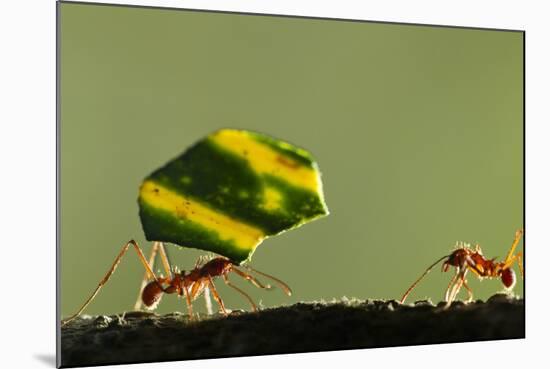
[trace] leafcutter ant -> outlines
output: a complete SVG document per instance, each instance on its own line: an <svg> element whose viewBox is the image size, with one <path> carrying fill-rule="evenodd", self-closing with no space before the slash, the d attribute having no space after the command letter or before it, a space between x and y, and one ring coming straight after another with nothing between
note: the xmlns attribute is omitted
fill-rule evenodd
<svg viewBox="0 0 550 369"><path fill-rule="evenodd" d="M214 278L221 277L226 284L237 291L247 299L251 306L253 311L257 311L257 306L249 295L230 281L228 276L230 271L247 280L258 288L271 289L271 285L262 283L249 272L253 272L270 279L279 285L286 294L290 296L292 292L288 285L282 281L272 276L256 270L247 265L243 266L248 272L241 270L229 259L222 257L217 257L205 262L203 258L199 258L193 269L188 274L184 271L179 272L171 267L166 251L162 242L154 242L149 262L145 257L141 249L134 240L130 240L122 248L112 265L91 295L76 313L62 321L62 325L65 325L79 316L92 301L114 273L122 258L131 246L135 249L141 262L146 270L134 309L139 311L142 303L150 310L155 309L164 293L171 294L175 293L179 296L185 296L189 316L193 318L192 302L202 294L207 294L211 292L219 307L222 314L227 316L228 312L214 284ZM160 256L163 268L167 276L156 276L153 270L154 264L157 252Z"/></svg>
<svg viewBox="0 0 550 369"><path fill-rule="evenodd" d="M523 234L523 230L516 231L514 240L503 262L495 262L495 258L491 259L487 259L483 256L481 248L477 243L472 250L468 244L458 244L456 249L449 255L446 255L440 258L427 268L421 276L409 287L401 298L400 302L403 303L411 292L424 277L440 262L445 260L442 265L442 271L446 272L451 267L455 267L456 271L447 288L445 294L446 307L450 306L457 296L462 286L464 286L468 294L468 302L473 300L473 292L467 283L466 276L467 272L470 271L481 279L490 278L500 278L500 279L506 290L512 290L516 282L516 276L514 270L511 268L514 262L517 262L520 272L523 278L522 252L513 253L518 245Z"/></svg>

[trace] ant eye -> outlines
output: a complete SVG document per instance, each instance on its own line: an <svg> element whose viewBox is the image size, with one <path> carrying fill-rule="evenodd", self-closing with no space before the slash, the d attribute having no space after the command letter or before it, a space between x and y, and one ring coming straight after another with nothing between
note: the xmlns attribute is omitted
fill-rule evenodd
<svg viewBox="0 0 550 369"><path fill-rule="evenodd" d="M507 289L509 289L513 288L516 282L516 278L515 273L511 268L506 269L502 270L501 275L501 280L504 285Z"/></svg>

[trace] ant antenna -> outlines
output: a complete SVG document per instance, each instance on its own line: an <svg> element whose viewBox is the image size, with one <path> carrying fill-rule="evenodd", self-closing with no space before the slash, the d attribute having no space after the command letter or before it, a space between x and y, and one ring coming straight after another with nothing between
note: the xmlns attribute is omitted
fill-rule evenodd
<svg viewBox="0 0 550 369"><path fill-rule="evenodd" d="M273 280L274 281L280 285L280 286L288 296L291 296L292 292L292 291L288 285L279 279L275 277L259 271L247 265L244 266L244 267L256 273Z"/></svg>
<svg viewBox="0 0 550 369"><path fill-rule="evenodd" d="M410 293L416 286L433 268L433 267L446 258L447 258L451 255L446 255L440 258L427 268L423 274L409 287L403 296L400 301L401 304L403 304L405 300L408 296Z"/></svg>

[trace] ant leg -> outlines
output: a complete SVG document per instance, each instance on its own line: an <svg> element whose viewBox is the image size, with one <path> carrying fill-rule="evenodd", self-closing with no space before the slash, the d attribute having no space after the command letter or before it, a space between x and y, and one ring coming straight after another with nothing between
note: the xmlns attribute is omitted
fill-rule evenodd
<svg viewBox="0 0 550 369"><path fill-rule="evenodd" d="M142 302L142 292L146 285L148 281L148 273L146 270L139 289L138 294L136 301L134 305L134 310L137 310L135 311L141 310ZM158 244L157 242L153 242L153 244L151 252L148 263L151 269L153 270L156 256L158 249Z"/></svg>
<svg viewBox="0 0 550 369"><path fill-rule="evenodd" d="M452 303L456 298L459 292L462 287L463 283L463 279L461 278L460 278L455 285L454 292L451 296L449 303Z"/></svg>
<svg viewBox="0 0 550 369"><path fill-rule="evenodd" d="M202 278L198 280L194 282L193 282L190 293L190 297L192 301L196 299L203 291L208 284L209 283Z"/></svg>
<svg viewBox="0 0 550 369"><path fill-rule="evenodd" d="M448 308L453 302L455 295L456 288L458 284L459 283L458 278L455 277L453 282L453 286L451 289L449 294L445 297L445 301L448 302L445 304L445 308Z"/></svg>
<svg viewBox="0 0 550 369"><path fill-rule="evenodd" d="M204 287L204 297L206 310L208 315L213 315L212 305L211 298L210 290L208 286ZM200 255L197 259L196 263L195 264L194 269L200 269L202 265L206 262L206 256L202 255Z"/></svg>
<svg viewBox="0 0 550 369"><path fill-rule="evenodd" d="M468 293L468 298L467 302L472 302L473 300L473 292L469 286L468 285L466 280L464 278L463 280L463 284L466 289Z"/></svg>
<svg viewBox="0 0 550 369"><path fill-rule="evenodd" d="M451 289L452 286L454 290L454 287L459 274L459 269L457 268L455 275L454 275L449 283L445 293L445 301L448 302L449 300L449 293Z"/></svg>
<svg viewBox="0 0 550 369"><path fill-rule="evenodd" d="M171 272L171 267L169 262L162 242L154 242L153 246L149 260L149 264L152 271L154 268L155 260L157 252L160 252L161 259L166 275L171 278L172 277ZM149 279L147 271L146 271L143 278L136 302L134 306L134 310L141 310L142 303L142 299L141 294L143 290Z"/></svg>
<svg viewBox="0 0 550 369"><path fill-rule="evenodd" d="M461 286L460 286L462 282L461 281L458 276L453 276L452 282L449 286L446 293L446 303L444 307L444 309L446 309L450 307L455 298L457 293ZM452 288L449 295L449 290L451 287L452 284Z"/></svg>
<svg viewBox="0 0 550 369"><path fill-rule="evenodd" d="M453 299L451 300L454 300L458 294L461 287L462 286L464 286L466 289L468 294L468 298L467 302L471 302L473 299L473 293L470 287L469 287L465 278L466 273L468 269L465 269L463 273L461 273L460 281L459 285L460 284L455 293L455 295Z"/></svg>
<svg viewBox="0 0 550 369"><path fill-rule="evenodd" d="M521 252L517 254L516 253L517 263L522 277L524 276L523 261L523 253Z"/></svg>
<svg viewBox="0 0 550 369"><path fill-rule="evenodd" d="M167 274L167 277L173 278L172 273L172 268L167 255L163 242L158 242L159 253L160 255L162 264L166 274Z"/></svg>
<svg viewBox="0 0 550 369"><path fill-rule="evenodd" d="M257 312L257 307L251 297L242 290L230 282L227 276L225 275L223 275L223 279L226 284L236 290L240 293L248 300L251 305L254 312Z"/></svg>
<svg viewBox="0 0 550 369"><path fill-rule="evenodd" d="M216 300L220 307L222 312L224 315L228 315L228 313L224 305L223 301L219 295L216 289L212 279L209 275L208 278L208 283L209 287L212 292L214 299Z"/></svg>
<svg viewBox="0 0 550 369"><path fill-rule="evenodd" d="M205 307L206 305L207 314L209 315L213 315L212 304L211 300L211 296L209 287L206 287L204 291Z"/></svg>
<svg viewBox="0 0 550 369"><path fill-rule="evenodd" d="M447 302L447 303L446 307L450 306L452 302L456 299L461 288L464 284L466 282L465 280L465 276L468 270L468 268L467 264L464 264L458 271L457 278L456 282L451 292L450 298Z"/></svg>
<svg viewBox="0 0 550 369"><path fill-rule="evenodd" d="M190 293L187 288L188 287L184 285L183 287L184 295L185 295L188 312L189 315L191 319L193 319L193 315L192 302L190 297Z"/></svg>
<svg viewBox="0 0 550 369"><path fill-rule="evenodd" d="M520 270L520 272L523 278L524 272L522 262L522 258L523 254L522 252L518 252L518 253L509 259L507 263L504 264L502 268L505 269L506 269L512 266L513 263L517 261L518 266Z"/></svg>
<svg viewBox="0 0 550 369"><path fill-rule="evenodd" d="M291 296L292 292L292 291L288 285L281 280L275 277L265 273L258 271L247 265L246 264L245 268L272 280L278 284L288 296Z"/></svg>
<svg viewBox="0 0 550 369"><path fill-rule="evenodd" d="M112 265L108 271L89 298L85 301L81 308L73 315L63 320L61 324L63 326L78 317L83 311L92 301L107 282L116 269L125 253L126 253L130 246L133 246L137 253L139 258L145 269L147 274L148 278L153 279L158 283L160 287L161 284L148 263L143 253L138 245L135 240L129 240L122 248Z"/></svg>
<svg viewBox="0 0 550 369"><path fill-rule="evenodd" d="M514 240L504 260L504 264L508 264L513 257L512 256L523 234L523 229L521 229L516 231Z"/></svg>

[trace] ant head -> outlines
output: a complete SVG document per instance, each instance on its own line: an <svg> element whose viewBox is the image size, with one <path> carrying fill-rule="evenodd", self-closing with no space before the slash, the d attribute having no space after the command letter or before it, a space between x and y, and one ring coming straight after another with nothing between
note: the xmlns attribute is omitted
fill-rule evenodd
<svg viewBox="0 0 550 369"><path fill-rule="evenodd" d="M468 255L468 251L464 248L457 248L449 255L442 265L442 269L445 273L449 268L450 267L457 267L463 264L464 258Z"/></svg>
<svg viewBox="0 0 550 369"><path fill-rule="evenodd" d="M155 281L151 281L153 282L148 283L143 290L141 295L142 301L148 310L154 310L157 306L161 298L164 291L160 285Z"/></svg>
<svg viewBox="0 0 550 369"><path fill-rule="evenodd" d="M516 282L516 278L514 270L510 268L506 268L501 271L501 280L504 286L508 289L512 289L514 286Z"/></svg>

